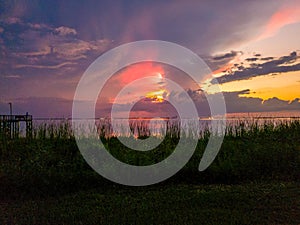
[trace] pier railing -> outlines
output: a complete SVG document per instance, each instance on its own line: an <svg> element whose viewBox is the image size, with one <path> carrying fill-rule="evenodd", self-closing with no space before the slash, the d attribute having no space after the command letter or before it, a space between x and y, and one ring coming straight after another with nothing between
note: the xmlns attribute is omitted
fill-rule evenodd
<svg viewBox="0 0 300 225"><path fill-rule="evenodd" d="M18 138L20 133L20 123L23 122L25 123L26 137L31 137L32 135L32 115L24 114L26 115L0 115L0 133L6 137L9 138Z"/></svg>

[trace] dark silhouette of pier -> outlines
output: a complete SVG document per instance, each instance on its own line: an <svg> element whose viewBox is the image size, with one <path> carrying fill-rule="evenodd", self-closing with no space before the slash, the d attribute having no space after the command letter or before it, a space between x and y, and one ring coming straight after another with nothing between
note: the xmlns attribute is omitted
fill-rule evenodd
<svg viewBox="0 0 300 225"><path fill-rule="evenodd" d="M25 123L26 138L31 137L32 137L32 115L30 115L27 113L24 115L0 115L0 134L1 134L8 138L12 139L14 138L18 138L20 134L20 124L21 122Z"/></svg>

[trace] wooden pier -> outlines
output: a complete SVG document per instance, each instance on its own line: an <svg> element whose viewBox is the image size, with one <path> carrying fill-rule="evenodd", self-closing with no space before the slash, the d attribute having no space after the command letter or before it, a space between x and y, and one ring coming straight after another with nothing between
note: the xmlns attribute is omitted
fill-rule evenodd
<svg viewBox="0 0 300 225"><path fill-rule="evenodd" d="M14 138L18 138L20 134L20 123L24 121L25 125L26 137L32 137L32 115L25 114L27 115L0 115L0 134L4 136L5 137L12 139Z"/></svg>

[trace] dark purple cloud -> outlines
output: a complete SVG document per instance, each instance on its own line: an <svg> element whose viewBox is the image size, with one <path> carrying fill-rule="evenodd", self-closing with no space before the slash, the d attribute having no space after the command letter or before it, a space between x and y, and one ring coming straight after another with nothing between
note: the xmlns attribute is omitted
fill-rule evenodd
<svg viewBox="0 0 300 225"><path fill-rule="evenodd" d="M254 57L252 58L246 58L245 60L249 62L254 62L258 60L260 58Z"/></svg>
<svg viewBox="0 0 300 225"><path fill-rule="evenodd" d="M231 51L226 53L215 55L198 55L202 58L212 71L216 71L218 70L227 68L230 61L243 54L243 52L239 51Z"/></svg>
<svg viewBox="0 0 300 225"><path fill-rule="evenodd" d="M242 90L244 91L232 92L225 92L223 93L225 100L227 111L228 113L241 112L268 112L296 110L300 111L300 99L296 99L290 102L289 101L281 100L275 97L267 100L263 101L263 99L251 97L241 97L240 95L249 93L249 90Z"/></svg>
<svg viewBox="0 0 300 225"><path fill-rule="evenodd" d="M259 60L268 61L275 59L274 58L274 57L264 57Z"/></svg>
<svg viewBox="0 0 300 225"><path fill-rule="evenodd" d="M0 87L3 91L0 101L10 101L13 99L21 97L57 97L72 98L79 78L92 61L109 48L111 47L111 41L106 39L101 39L90 41L85 41L79 38L77 32L74 28L64 26L54 27L50 25L29 23L14 17L10 17L0 20L0 27L2 26L3 30L0 34L0 41L4 44L0 46L0 56L2 56L0 64Z"/></svg>
<svg viewBox="0 0 300 225"><path fill-rule="evenodd" d="M230 59L230 60L234 58L240 53L242 54L242 52L235 51L231 51L231 52L220 55L214 56L212 59L216 61L222 60L227 59L225 60L229 59Z"/></svg>
<svg viewBox="0 0 300 225"><path fill-rule="evenodd" d="M250 67L239 67L237 71L232 72L230 71L226 74L222 76L217 78L218 83L224 83L233 81L240 80L248 79L254 77L268 74L273 73L280 73L285 72L296 71L300 70L300 63L296 63L300 56L297 56L297 52L293 52L289 54L291 55L283 56L277 59L273 59L273 57L268 57L269 60L267 62L250 64ZM253 58L249 59L249 58L245 60L250 62L255 61L255 62L259 60L259 58ZM263 58L264 61L267 58Z"/></svg>

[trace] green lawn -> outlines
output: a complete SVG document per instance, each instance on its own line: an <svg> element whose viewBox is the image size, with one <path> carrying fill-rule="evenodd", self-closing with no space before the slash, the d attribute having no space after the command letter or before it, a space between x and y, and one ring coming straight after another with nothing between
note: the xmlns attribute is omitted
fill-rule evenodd
<svg viewBox="0 0 300 225"><path fill-rule="evenodd" d="M148 187L129 187L114 185L107 185L57 196L34 196L28 197L25 192L19 196L7 197L0 201L0 224L300 224L300 183L292 182L268 183L249 183L237 185L199 185L167 183Z"/></svg>

